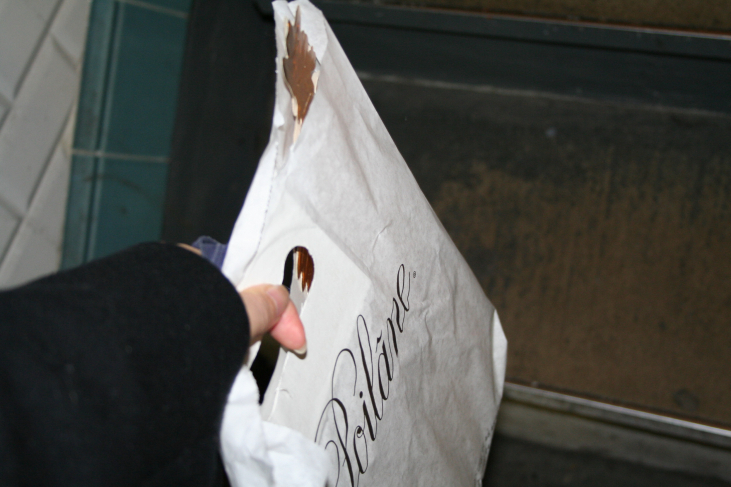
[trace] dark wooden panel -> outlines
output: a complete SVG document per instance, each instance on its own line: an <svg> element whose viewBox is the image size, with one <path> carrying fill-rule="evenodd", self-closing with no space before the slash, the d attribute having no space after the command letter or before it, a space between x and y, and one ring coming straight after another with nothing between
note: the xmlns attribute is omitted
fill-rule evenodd
<svg viewBox="0 0 731 487"><path fill-rule="evenodd" d="M364 82L371 98L432 205L500 313L509 342L508 378L514 380L720 423L731 424L731 326L731 136L731 117L525 94L492 93L371 80Z"/></svg>
<svg viewBox="0 0 731 487"><path fill-rule="evenodd" d="M579 20L648 26L726 32L731 31L731 10L727 0L646 0L642 1L628 0L356 0L349 3L364 3L427 7L439 7L452 9L546 17L567 20Z"/></svg>
<svg viewBox="0 0 731 487"><path fill-rule="evenodd" d="M334 23L333 28L353 65L358 69L366 72L424 79L531 90L601 99L707 110L731 113L731 61L625 50L480 36L462 35L428 31L413 31L389 27Z"/></svg>
<svg viewBox="0 0 731 487"><path fill-rule="evenodd" d="M694 33L685 31L662 30L581 22L554 21L546 19L442 10L399 7L329 0L316 0L316 4L323 12L331 25L336 24L365 25L396 28L411 31L425 31L466 36L475 36L578 46L701 58L731 60L731 35ZM271 5L265 0L256 0L259 9L271 16Z"/></svg>

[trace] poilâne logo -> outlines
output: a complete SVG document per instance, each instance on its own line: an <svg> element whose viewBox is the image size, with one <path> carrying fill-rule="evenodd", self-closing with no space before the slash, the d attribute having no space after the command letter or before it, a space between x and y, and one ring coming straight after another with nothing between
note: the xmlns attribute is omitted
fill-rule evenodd
<svg viewBox="0 0 731 487"><path fill-rule="evenodd" d="M358 349L343 348L338 354L334 364L331 379L331 397L322 411L315 438L316 443L325 444L325 450L334 449L337 457L338 471L336 486L340 481L343 466L352 486L358 485L361 474L365 474L369 466L368 444L376 442L378 437L378 425L387 412L387 402L391 394L390 386L394 378L399 352L398 341L405 328L406 319L410 309L409 298L412 278L417 275L406 271L402 263L397 272L395 295L392 299L390 315L381 324L370 328L364 316L359 314L356 319ZM337 379L352 374L352 386ZM331 420L330 427L320 432L326 418Z"/></svg>

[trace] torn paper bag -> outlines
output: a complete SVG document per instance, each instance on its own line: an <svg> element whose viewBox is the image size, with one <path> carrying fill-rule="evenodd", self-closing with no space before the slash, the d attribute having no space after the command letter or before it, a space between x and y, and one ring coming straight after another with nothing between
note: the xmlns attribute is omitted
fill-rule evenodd
<svg viewBox="0 0 731 487"><path fill-rule="evenodd" d="M222 270L239 289L261 283L286 283L301 314L309 344L305 355L282 350L261 408L265 421L293 430L316 443L329 459L329 486L480 485L503 389L507 345L497 314L472 273L433 212L375 110L357 76L321 12L306 0L274 1L277 50L276 106L270 138L231 238ZM227 414L222 431L222 443L237 436L237 421ZM232 465L231 447L223 447L224 462Z"/></svg>

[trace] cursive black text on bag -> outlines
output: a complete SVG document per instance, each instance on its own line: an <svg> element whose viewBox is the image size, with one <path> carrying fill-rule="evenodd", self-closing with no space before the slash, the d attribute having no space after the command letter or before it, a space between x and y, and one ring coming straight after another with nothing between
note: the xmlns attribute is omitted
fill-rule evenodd
<svg viewBox="0 0 731 487"><path fill-rule="evenodd" d="M394 380L399 352L399 339L404 330L405 320L410 309L409 298L411 283L411 274L405 271L405 266L401 264L397 273L395 295L392 299L390 316L378 326L369 326L364 315L359 315L356 320L358 347L353 349L345 348L339 352L334 364L331 381L331 397L322 411L315 438L315 442L325 442L325 449L334 449L337 457L338 471L337 486L341 477L341 466L345 468L351 486L358 486L360 475L366 472L369 463L368 446L377 440L379 422L383 419L387 401L390 396L390 384ZM331 426L322 432L323 420L329 415Z"/></svg>

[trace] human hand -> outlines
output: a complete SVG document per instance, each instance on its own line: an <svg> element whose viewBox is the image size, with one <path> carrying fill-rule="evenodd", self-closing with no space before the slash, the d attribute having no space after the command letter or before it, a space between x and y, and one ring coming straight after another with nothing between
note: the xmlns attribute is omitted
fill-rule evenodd
<svg viewBox="0 0 731 487"><path fill-rule="evenodd" d="M285 287L280 285L261 284L243 290L239 293L243 299L249 320L251 337L251 344L261 339L265 333L269 332L273 338L285 348L300 354L306 353L306 339L303 325Z"/></svg>
<svg viewBox="0 0 731 487"><path fill-rule="evenodd" d="M306 350L306 339L303 325L285 287L280 285L262 284L245 289L239 293L244 303L249 320L251 339L252 344L258 341L268 332L282 346L299 354L304 354ZM187 244L178 243L179 246L200 256L202 251Z"/></svg>

